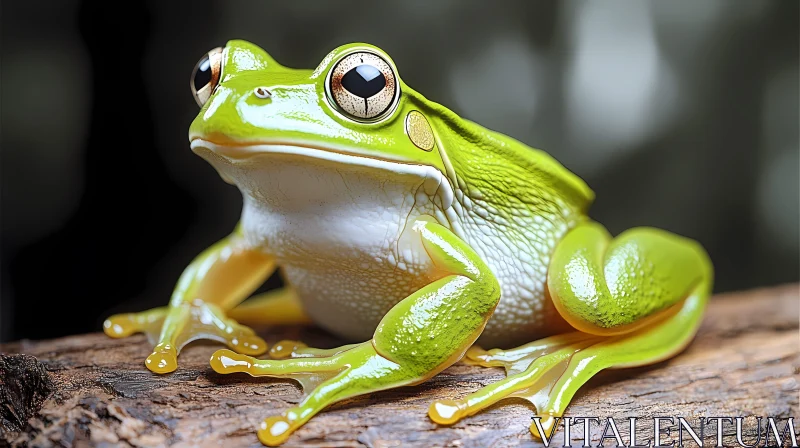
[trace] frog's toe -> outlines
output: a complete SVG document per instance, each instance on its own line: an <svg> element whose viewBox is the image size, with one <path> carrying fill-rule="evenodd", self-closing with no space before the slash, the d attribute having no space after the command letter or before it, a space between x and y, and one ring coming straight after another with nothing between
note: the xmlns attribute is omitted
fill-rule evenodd
<svg viewBox="0 0 800 448"><path fill-rule="evenodd" d="M274 359L284 359L298 356L297 349L307 348L307 345L299 341L287 340L281 340L272 347L269 352L270 357Z"/></svg>
<svg viewBox="0 0 800 448"><path fill-rule="evenodd" d="M237 373L241 372L246 373L252 373L253 363L258 360L247 355L240 354L230 350L222 349L217 351L211 356L210 363L213 370L218 373L223 374Z"/></svg>
<svg viewBox="0 0 800 448"><path fill-rule="evenodd" d="M105 334L110 337L115 338L122 338L127 337L137 332L138 328L134 320L133 314L119 314L110 317L104 321L103 326Z"/></svg>
<svg viewBox="0 0 800 448"><path fill-rule="evenodd" d="M113 338L124 338L136 333L147 333L149 337L158 332L165 317L167 311L166 307L152 309L148 311L136 313L126 313L113 315L106 319L103 324L103 328L106 335Z"/></svg>
<svg viewBox="0 0 800 448"><path fill-rule="evenodd" d="M281 444L286 441L291 434L296 428L293 427L292 422L288 417L281 415L266 418L261 424L258 433L258 438L264 445L271 446L276 446Z"/></svg>
<svg viewBox="0 0 800 448"><path fill-rule="evenodd" d="M233 350L240 353L253 356L263 354L267 348L267 343L260 337L256 335L247 327L247 331L239 331L227 338L227 345Z"/></svg>
<svg viewBox="0 0 800 448"><path fill-rule="evenodd" d="M550 414L538 414L540 424L543 431L547 437L547 439L543 438L539 431L539 429L536 424L535 421L531 423L530 428L529 427L532 436L542 441L551 439L554 426L556 421L554 416Z"/></svg>
<svg viewBox="0 0 800 448"><path fill-rule="evenodd" d="M463 417L464 411L467 407L466 404L460 401L446 399L434 401L431 405L428 412L429 417L436 423L442 425L450 425L455 423Z"/></svg>
<svg viewBox="0 0 800 448"><path fill-rule="evenodd" d="M178 352L174 347L168 344L158 344L147 358L145 364L149 370L155 373L162 374L173 372L177 369L177 358Z"/></svg>
<svg viewBox="0 0 800 448"><path fill-rule="evenodd" d="M255 376L268 376L293 378L302 382L302 378L309 373L335 373L346 367L347 363L341 360L339 356L320 358L296 358L280 360L263 360L229 350L223 349L212 354L210 361L211 366L216 373L226 374L243 372Z"/></svg>
<svg viewBox="0 0 800 448"><path fill-rule="evenodd" d="M351 344L329 349L312 348L299 341L287 340L282 340L275 344L270 350L270 356L272 359L281 360L289 358L327 358L335 356L358 347L360 343Z"/></svg>

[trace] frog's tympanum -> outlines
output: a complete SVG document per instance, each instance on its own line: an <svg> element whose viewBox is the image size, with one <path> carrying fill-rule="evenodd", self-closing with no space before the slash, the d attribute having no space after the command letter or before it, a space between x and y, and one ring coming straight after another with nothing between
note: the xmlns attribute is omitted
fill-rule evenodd
<svg viewBox="0 0 800 448"><path fill-rule="evenodd" d="M239 223L230 234L200 254L183 272L167 307L110 317L104 324L107 335L120 338L139 331L154 335L155 348L144 364L156 374L176 370L179 350L192 340L211 339L228 345L209 360L214 371L295 379L307 392L300 404L262 422L257 435L265 445L278 445L326 406L347 398L396 387L420 384L456 362L505 367L508 376L461 399L433 401L427 415L437 424L450 425L510 396L530 400L546 431L553 427L578 389L601 369L649 365L675 355L689 343L699 326L712 286L713 269L705 250L694 241L654 228L633 228L615 237L586 214L595 196L588 186L547 154L464 119L403 83L390 56L368 44L350 44L335 49L312 71L284 67L252 43L236 40L205 55L194 70L190 87L201 109L189 129L190 148L214 167L222 179L240 189L244 203ZM333 349L316 349L294 341L281 341L270 349L270 359L254 359L268 350L266 343L244 324L305 324L312 323L354 343ZM279 267L287 286L243 302Z"/></svg>

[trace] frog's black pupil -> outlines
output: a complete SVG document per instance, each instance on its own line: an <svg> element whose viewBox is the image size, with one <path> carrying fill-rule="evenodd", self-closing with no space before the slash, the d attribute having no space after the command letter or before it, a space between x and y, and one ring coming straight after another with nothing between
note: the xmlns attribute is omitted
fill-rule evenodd
<svg viewBox="0 0 800 448"><path fill-rule="evenodd" d="M198 64L195 73L193 81L194 83L195 91L198 91L211 82L212 76L211 66L209 57L205 56Z"/></svg>
<svg viewBox="0 0 800 448"><path fill-rule="evenodd" d="M382 72L372 65L366 64L362 64L350 70L343 76L341 81L342 85L346 90L355 95L362 98L369 98L380 92L386 85L386 80Z"/></svg>

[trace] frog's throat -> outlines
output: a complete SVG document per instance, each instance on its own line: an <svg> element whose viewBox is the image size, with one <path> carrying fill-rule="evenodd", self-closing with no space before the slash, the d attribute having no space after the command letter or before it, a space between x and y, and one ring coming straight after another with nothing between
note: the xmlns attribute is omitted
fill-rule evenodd
<svg viewBox="0 0 800 448"><path fill-rule="evenodd" d="M423 186L425 193L431 197L440 200L437 204L444 211L449 210L453 203L454 197L453 188L446 176L436 168L430 166L376 158L358 154L347 153L332 149L304 146L299 143L280 143L241 145L222 145L198 138L191 140L190 146L192 150L202 156L202 151L209 151L228 160L233 163L266 154L284 154L321 160L350 165L368 167L380 170L384 170L403 175L411 175L423 179Z"/></svg>

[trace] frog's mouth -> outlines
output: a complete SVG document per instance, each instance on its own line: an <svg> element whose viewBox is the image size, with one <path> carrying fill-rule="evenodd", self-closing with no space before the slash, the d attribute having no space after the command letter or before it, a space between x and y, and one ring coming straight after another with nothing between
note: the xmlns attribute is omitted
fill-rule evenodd
<svg viewBox="0 0 800 448"><path fill-rule="evenodd" d="M443 173L431 166L415 164L394 160L374 158L348 149L319 147L296 142L277 142L253 144L239 144L229 145L216 143L197 137L191 140L190 146L193 152L210 161L208 157L209 153L222 158L231 164L249 163L256 157L280 154L327 161L343 165L373 168L377 170L383 170L402 175L410 175L423 179L422 185L426 194L441 201L438 205L444 210L448 210L452 206L454 197L453 189L450 183Z"/></svg>

